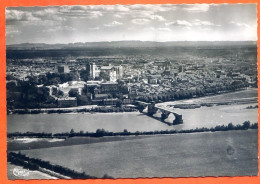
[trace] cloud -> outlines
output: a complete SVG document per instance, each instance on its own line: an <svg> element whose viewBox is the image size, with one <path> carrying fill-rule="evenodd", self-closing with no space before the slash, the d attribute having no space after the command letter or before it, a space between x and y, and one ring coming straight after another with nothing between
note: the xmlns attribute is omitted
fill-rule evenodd
<svg viewBox="0 0 260 184"><path fill-rule="evenodd" d="M43 17L49 15L47 16L56 15L58 11L59 10L55 7L50 7L48 8L43 9L41 10L35 11L34 10L33 15Z"/></svg>
<svg viewBox="0 0 260 184"><path fill-rule="evenodd" d="M95 19L104 15L103 14L101 11L91 11L93 12L88 12L88 14L87 14L89 19Z"/></svg>
<svg viewBox="0 0 260 184"><path fill-rule="evenodd" d="M6 7L6 32L9 34L7 43L38 41L49 42L67 42L77 40L89 41L94 40L98 41L107 40L130 39L134 39L147 40L156 38L164 40L172 40L187 39L189 35L191 39L207 39L207 36L217 39L234 39L229 36L236 33L238 41L241 37L242 40L255 36L257 32L256 5L228 5L230 4L223 5L205 4L181 4L177 5L171 4L157 5L141 4L133 5L105 5L71 6L25 7ZM221 37L211 36L217 32ZM120 35L127 35L127 37L120 37ZM119 29L115 29L117 25ZM222 17L220 21L219 16ZM198 38L194 35L200 36Z"/></svg>
<svg viewBox="0 0 260 184"><path fill-rule="evenodd" d="M165 18L159 15L152 15L149 17L153 20L161 21L165 21Z"/></svg>
<svg viewBox="0 0 260 184"><path fill-rule="evenodd" d="M122 25L123 23L116 21L114 21L108 24L104 24L104 26L109 27L113 27Z"/></svg>
<svg viewBox="0 0 260 184"><path fill-rule="evenodd" d="M143 18L139 18L141 19L134 19L133 18L132 23L139 25L141 25L148 24L151 20Z"/></svg>
<svg viewBox="0 0 260 184"><path fill-rule="evenodd" d="M169 28L158 28L159 31L164 31L168 32L173 31Z"/></svg>
<svg viewBox="0 0 260 184"><path fill-rule="evenodd" d="M172 11L176 10L176 5L170 4L158 4L154 5L150 4L136 4L134 5L127 5L128 8L133 11L150 11L156 13L154 12L159 12Z"/></svg>
<svg viewBox="0 0 260 184"><path fill-rule="evenodd" d="M176 21L165 23L166 26L191 26L193 25L189 22L185 20L178 20Z"/></svg>
<svg viewBox="0 0 260 184"><path fill-rule="evenodd" d="M114 17L118 18L122 18L122 15L118 14L114 14Z"/></svg>
<svg viewBox="0 0 260 184"><path fill-rule="evenodd" d="M128 6L120 5L111 6L113 7L113 10L121 12L129 12L130 10Z"/></svg>
<svg viewBox="0 0 260 184"><path fill-rule="evenodd" d="M62 15L57 14L57 8L51 7L53 8L40 9L24 10L6 9L6 24L9 25L15 25L20 23L21 25L26 26L35 25L33 26L41 25L52 26L59 25L63 24L61 23L66 20L66 17L60 16Z"/></svg>
<svg viewBox="0 0 260 184"><path fill-rule="evenodd" d="M168 4L164 5L156 4L157 5L145 4L147 5L140 4L136 4L134 5L121 5L118 7L113 9L114 16L118 18L127 17L125 16L130 16L133 18L150 18L151 20L164 21L165 21L165 18L160 15L157 15L157 12L173 11L176 10L176 5L172 5ZM112 12L111 10L110 13ZM125 11L122 11L123 10Z"/></svg>
<svg viewBox="0 0 260 184"><path fill-rule="evenodd" d="M87 6L82 6L85 7L86 10L93 10L105 12L111 12L115 11L120 12L129 12L130 10L128 6L126 5L91 5Z"/></svg>
<svg viewBox="0 0 260 184"><path fill-rule="evenodd" d="M237 25L235 26L242 27L249 28L252 26L247 25L249 24L238 22L230 21L230 24Z"/></svg>
<svg viewBox="0 0 260 184"><path fill-rule="evenodd" d="M83 12L100 11L105 13L108 12L129 12L130 10L127 5L88 5L86 6L62 6L61 11L62 12Z"/></svg>
<svg viewBox="0 0 260 184"><path fill-rule="evenodd" d="M92 27L87 29L91 30L99 30L101 28L99 27Z"/></svg>
<svg viewBox="0 0 260 184"><path fill-rule="evenodd" d="M102 10L99 8L95 8L95 6L61 6L58 8L58 12L57 15L69 17L67 18L82 18L95 19L103 16Z"/></svg>
<svg viewBox="0 0 260 184"><path fill-rule="evenodd" d="M185 11L192 12L198 12L196 13L203 12L207 12L209 10L210 6L209 4L196 4L192 5L184 5L187 7L183 8Z"/></svg>
<svg viewBox="0 0 260 184"><path fill-rule="evenodd" d="M70 12L66 13L65 17L66 15L69 18L84 18L91 19L95 19L99 18L103 16L103 13L100 11L86 11L82 12Z"/></svg>
<svg viewBox="0 0 260 184"><path fill-rule="evenodd" d="M206 26L208 30L210 26L211 27L213 26L217 27L220 27L220 25L217 25L209 21L204 21L197 19L196 19L192 21L180 20L174 21L172 22L168 22L164 24L167 26L175 26L186 27L190 27L186 29L189 29L191 27L200 27L204 29L207 29L205 28Z"/></svg>
<svg viewBox="0 0 260 184"><path fill-rule="evenodd" d="M6 12L6 22L17 21L37 21L41 19L37 17L36 17L30 12L26 12L18 10L10 10L6 9L5 14Z"/></svg>
<svg viewBox="0 0 260 184"><path fill-rule="evenodd" d="M47 27L46 29L42 29L40 32L50 32L65 31L75 31L76 29L76 28L69 26L65 25L67 26L58 26L50 28Z"/></svg>
<svg viewBox="0 0 260 184"><path fill-rule="evenodd" d="M6 35L9 35L7 36L12 35L17 35L21 34L21 31L16 28L16 27L9 25L7 26L6 27Z"/></svg>
<svg viewBox="0 0 260 184"><path fill-rule="evenodd" d="M148 11L142 11L140 12L135 12L134 14L130 14L127 16L130 16L135 19L148 19L156 21L166 21L166 20L163 16L152 13L154 12Z"/></svg>
<svg viewBox="0 0 260 184"><path fill-rule="evenodd" d="M191 27L184 27L181 29L185 30L189 30L187 31L191 30Z"/></svg>
<svg viewBox="0 0 260 184"><path fill-rule="evenodd" d="M198 19L195 19L193 23L193 25L200 26L210 26L214 25L212 22L208 21L202 21Z"/></svg>

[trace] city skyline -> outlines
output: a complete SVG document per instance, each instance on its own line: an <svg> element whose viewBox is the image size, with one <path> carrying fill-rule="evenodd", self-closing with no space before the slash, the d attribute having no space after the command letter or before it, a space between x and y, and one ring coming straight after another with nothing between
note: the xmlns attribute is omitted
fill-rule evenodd
<svg viewBox="0 0 260 184"><path fill-rule="evenodd" d="M61 6L39 7L10 7L6 8L6 44L31 43L45 43L49 44L62 43L91 42L116 41L130 41L134 40L145 41L165 42L170 41L257 41L257 23L256 4L180 4L182 5L171 4L143 5L138 4L134 5L100 5L78 6Z"/></svg>

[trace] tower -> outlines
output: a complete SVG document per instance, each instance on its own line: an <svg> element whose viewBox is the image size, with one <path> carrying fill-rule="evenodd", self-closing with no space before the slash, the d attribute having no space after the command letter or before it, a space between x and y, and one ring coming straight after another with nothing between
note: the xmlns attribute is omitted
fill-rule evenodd
<svg viewBox="0 0 260 184"><path fill-rule="evenodd" d="M96 67L95 63L88 63L86 66L87 74L88 72L88 77L90 77L94 79L96 76L95 75L96 71Z"/></svg>
<svg viewBox="0 0 260 184"><path fill-rule="evenodd" d="M118 79L122 79L123 75L123 67L121 65L119 66L114 67L116 72L116 78Z"/></svg>

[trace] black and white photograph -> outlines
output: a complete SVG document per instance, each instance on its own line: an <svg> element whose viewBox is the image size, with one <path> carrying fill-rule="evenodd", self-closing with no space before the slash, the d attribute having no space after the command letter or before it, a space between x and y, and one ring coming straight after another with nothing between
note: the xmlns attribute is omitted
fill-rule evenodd
<svg viewBox="0 0 260 184"><path fill-rule="evenodd" d="M6 7L5 12L6 46L6 86L7 118L7 174L9 180L56 179L81 179L156 178L243 176L258 176L258 92L257 49L257 4L142 4L122 5L111 5L38 6Z"/></svg>

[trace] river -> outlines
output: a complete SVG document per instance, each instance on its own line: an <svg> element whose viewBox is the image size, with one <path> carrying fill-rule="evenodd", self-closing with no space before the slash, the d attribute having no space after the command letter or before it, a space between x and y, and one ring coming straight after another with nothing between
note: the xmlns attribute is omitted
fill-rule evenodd
<svg viewBox="0 0 260 184"><path fill-rule="evenodd" d="M214 127L217 125L226 125L231 122L234 124L242 124L243 122L248 120L252 123L258 122L258 109L247 109L248 106L253 106L257 105L257 101L254 103L234 103L227 105L215 105L211 107L202 107L194 109L182 109L174 108L175 112L182 115L184 123L180 125L169 126L162 122L138 112L124 113L100 113L92 114L88 113L82 114L22 114L24 115L12 114L7 116L7 132L25 132L29 131L34 132L50 132L54 133L61 132L69 132L72 128L76 131L83 131L94 132L98 129L102 128L109 131L119 132L125 129L131 132L140 131L171 130L169 129L187 129L203 127ZM186 100L171 102L160 104L162 106L167 106L178 103L189 103L210 102L214 101L223 102L241 98L257 98L257 89L249 89L243 91L218 95L215 96L198 98L190 100ZM174 115L170 115L166 121L171 122L175 119ZM155 116L160 116L159 114L155 114Z"/></svg>

